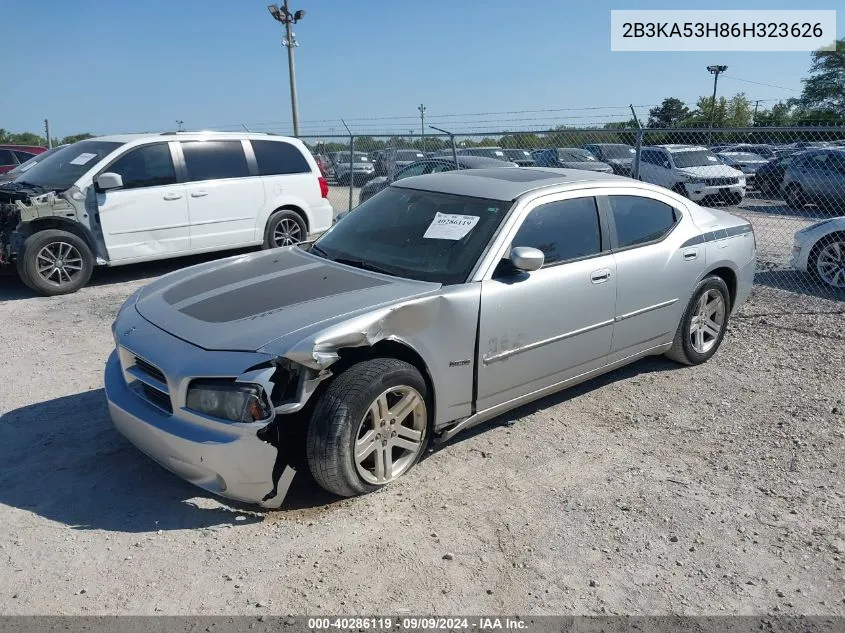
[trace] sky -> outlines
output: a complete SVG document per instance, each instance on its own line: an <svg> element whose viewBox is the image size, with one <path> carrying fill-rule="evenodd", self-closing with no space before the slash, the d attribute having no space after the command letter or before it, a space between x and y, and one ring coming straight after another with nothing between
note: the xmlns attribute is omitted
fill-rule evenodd
<svg viewBox="0 0 845 633"><path fill-rule="evenodd" d="M713 89L708 64L727 64L729 70L719 78L719 94L728 96L741 91L764 106L799 94L810 64L809 52L610 52L610 9L702 9L701 2L678 0L667 2L580 0L295 0L289 8L306 10L306 16L294 29L299 45L295 50L301 134L342 134L342 117L356 133L403 133L420 130L418 106L425 103L427 123L454 130L545 128L558 124L591 124L629 119L628 104L636 104L639 116L647 118L647 108L672 95L692 104ZM43 118L50 118L52 135L174 130L181 119L186 129L243 129L288 133L292 131L287 63L282 24L273 20L262 0L147 0L132 2L109 0L0 0L6 65L0 89L0 127L15 132L43 130ZM833 9L837 3L812 0L744 0L742 9ZM736 2L709 1L706 9L737 8ZM838 37L845 33L845 13L839 12Z"/></svg>

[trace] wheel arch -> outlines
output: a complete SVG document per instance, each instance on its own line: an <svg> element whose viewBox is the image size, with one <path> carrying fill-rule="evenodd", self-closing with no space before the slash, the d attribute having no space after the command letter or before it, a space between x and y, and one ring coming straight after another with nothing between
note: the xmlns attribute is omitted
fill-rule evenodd
<svg viewBox="0 0 845 633"><path fill-rule="evenodd" d="M427 363L415 349L403 341L392 339L382 339L369 346L344 347L337 350L340 359L331 366L332 372L336 375L345 371L356 363L374 358L392 358L406 362L416 368L422 376L426 384L430 401L429 414L429 423L432 424L435 418L436 404L436 393L432 376Z"/></svg>
<svg viewBox="0 0 845 633"><path fill-rule="evenodd" d="M702 277L702 279L713 275L721 278L726 284L729 291L730 305L732 311L736 301L738 286L738 274L734 269L727 265L724 264L708 270Z"/></svg>
<svg viewBox="0 0 845 633"><path fill-rule="evenodd" d="M84 241L94 256L96 265L96 258L99 254L99 249L96 241L90 231L84 226L79 223L69 219L51 216L51 217L36 218L26 223L25 235L28 237L37 233L48 230L62 230L76 235Z"/></svg>

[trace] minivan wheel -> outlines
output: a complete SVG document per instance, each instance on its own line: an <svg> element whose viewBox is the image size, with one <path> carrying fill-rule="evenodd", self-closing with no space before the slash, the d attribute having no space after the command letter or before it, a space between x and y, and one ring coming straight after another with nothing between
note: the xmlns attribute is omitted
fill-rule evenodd
<svg viewBox="0 0 845 633"><path fill-rule="evenodd" d="M429 439L429 400L425 381L416 368L406 362L390 358L375 358L354 365L334 379L317 402L310 419L307 437L307 458L310 470L318 484L329 492L347 497L375 491L406 473L423 455Z"/></svg>
<svg viewBox="0 0 845 633"><path fill-rule="evenodd" d="M696 365L707 361L716 353L724 337L727 327L730 311L730 296L728 288L724 280L716 275L710 275L701 281L696 287L675 334L672 347L665 355L682 364Z"/></svg>
<svg viewBox="0 0 845 633"><path fill-rule="evenodd" d="M50 296L73 293L85 285L90 279L94 265L94 257L85 241L75 234L60 230L45 230L27 237L18 265L22 280L31 288L42 294Z"/></svg>
<svg viewBox="0 0 845 633"><path fill-rule="evenodd" d="M300 216L293 211L287 209L283 209L275 212L269 219L265 233L264 246L265 249L296 245L305 240L307 232L304 222Z"/></svg>

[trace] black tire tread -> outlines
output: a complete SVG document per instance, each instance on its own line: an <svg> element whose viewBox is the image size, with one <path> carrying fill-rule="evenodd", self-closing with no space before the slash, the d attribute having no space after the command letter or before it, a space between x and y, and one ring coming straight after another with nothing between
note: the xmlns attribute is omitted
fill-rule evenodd
<svg viewBox="0 0 845 633"><path fill-rule="evenodd" d="M327 491L346 497L372 492L379 488L358 479L346 476L342 468L350 459L347 439L350 404L361 400L365 392L372 389L374 384L384 384L395 374L411 371L419 377L419 382L424 388L425 383L415 367L399 359L379 357L357 363L333 379L318 401L312 414L308 430L306 444L307 459L311 473L318 484ZM420 393L427 400L426 392Z"/></svg>
<svg viewBox="0 0 845 633"><path fill-rule="evenodd" d="M673 340L672 346L664 355L670 359L682 364L689 365L699 364L709 359L721 347L721 340L709 354L703 360L694 358L689 354L686 344L686 332L688 325L688 317L697 304L699 296L707 286L714 282L722 289L726 304L725 322L723 327L722 340L727 327L731 309L730 296L727 285L723 279L717 275L707 275L697 284L694 290L681 318Z"/></svg>
<svg viewBox="0 0 845 633"><path fill-rule="evenodd" d="M72 293L87 285L93 272L94 264L94 257L87 243L79 236L72 232L56 229L49 229L34 233L25 239L23 251L18 257L17 267L22 281L29 287L39 293L48 296L53 296ZM36 272L33 268L35 260L30 258L30 253L35 253L50 241L59 240L70 242L80 251L83 262L82 275L76 283L63 287L57 287L40 283Z"/></svg>

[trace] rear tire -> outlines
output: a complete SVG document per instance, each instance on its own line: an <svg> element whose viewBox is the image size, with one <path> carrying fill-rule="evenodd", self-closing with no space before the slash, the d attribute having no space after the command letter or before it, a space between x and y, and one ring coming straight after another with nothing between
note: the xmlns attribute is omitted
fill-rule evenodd
<svg viewBox="0 0 845 633"><path fill-rule="evenodd" d="M23 253L19 255L17 265L22 281L32 289L46 296L53 296L72 293L86 285L92 275L94 264L94 257L85 241L75 234L61 230L44 230L29 236L24 243Z"/></svg>
<svg viewBox="0 0 845 633"><path fill-rule="evenodd" d="M428 413L430 402L425 381L416 368L406 362L391 358L376 358L357 363L335 378L317 402L310 420L307 437L307 460L312 474L321 488L338 495L348 497L372 492L386 485L412 468L424 453L429 437Z"/></svg>
<svg viewBox="0 0 845 633"><path fill-rule="evenodd" d="M295 245L303 241L307 238L307 231L304 220L294 211L287 209L282 209L273 213L269 219L266 227L263 248L268 249Z"/></svg>
<svg viewBox="0 0 845 633"><path fill-rule="evenodd" d="M730 294L724 279L715 275L710 275L702 280L696 287L678 326L671 349L665 353L667 357L680 363L690 365L697 365L707 361L714 355L720 346L726 332L730 311Z"/></svg>

